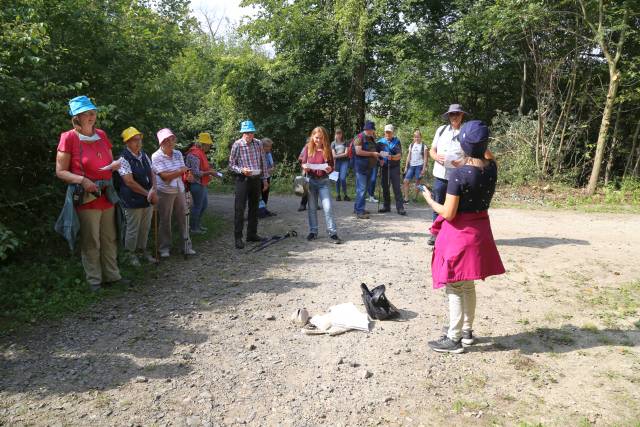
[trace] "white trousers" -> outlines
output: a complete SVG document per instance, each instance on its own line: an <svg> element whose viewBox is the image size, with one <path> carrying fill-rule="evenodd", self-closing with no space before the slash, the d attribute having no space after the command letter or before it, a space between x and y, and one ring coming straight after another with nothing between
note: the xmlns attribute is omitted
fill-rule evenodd
<svg viewBox="0 0 640 427"><path fill-rule="evenodd" d="M447 284L445 291L448 300L449 312L449 327L447 335L451 340L458 341L462 336L462 330L472 330L473 323L475 315L476 301L476 294L474 281L462 281L454 283Z"/></svg>

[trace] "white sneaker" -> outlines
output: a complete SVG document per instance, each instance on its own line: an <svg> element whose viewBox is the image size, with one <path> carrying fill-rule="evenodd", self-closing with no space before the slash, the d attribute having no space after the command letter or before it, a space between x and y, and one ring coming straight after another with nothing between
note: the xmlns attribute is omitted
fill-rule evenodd
<svg viewBox="0 0 640 427"><path fill-rule="evenodd" d="M163 258L167 258L171 255L170 254L169 250L160 250L160 257Z"/></svg>
<svg viewBox="0 0 640 427"><path fill-rule="evenodd" d="M378 203L378 199L377 199L372 196L370 196L367 200L368 202L373 203Z"/></svg>
<svg viewBox="0 0 640 427"><path fill-rule="evenodd" d="M195 255L196 253L196 251L191 248L189 248L183 253L186 255Z"/></svg>

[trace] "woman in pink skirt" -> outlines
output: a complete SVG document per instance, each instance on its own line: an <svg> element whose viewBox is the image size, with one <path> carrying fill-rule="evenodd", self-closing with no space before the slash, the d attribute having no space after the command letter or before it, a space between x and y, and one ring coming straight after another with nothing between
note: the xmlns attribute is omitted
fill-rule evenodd
<svg viewBox="0 0 640 427"><path fill-rule="evenodd" d="M464 123L457 137L466 156L464 165L454 170L449 180L444 204L437 203L432 199L430 190L424 190L423 195L430 206L438 215L432 226L431 233L437 237L432 258L432 277L434 289L445 287L449 306L449 327L447 333L437 340L427 343L436 352L458 353L464 352L464 346L473 344L474 340L472 330L475 313L476 297L474 280L481 279L494 275L503 274L505 270L495 244L487 212L494 193L497 179L497 167L494 160L485 158L490 130L482 121L475 120Z"/></svg>

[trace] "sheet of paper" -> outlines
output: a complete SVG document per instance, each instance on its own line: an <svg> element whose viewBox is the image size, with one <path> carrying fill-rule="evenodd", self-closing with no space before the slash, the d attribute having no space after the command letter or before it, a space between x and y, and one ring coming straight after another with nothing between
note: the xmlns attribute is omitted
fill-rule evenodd
<svg viewBox="0 0 640 427"><path fill-rule="evenodd" d="M383 151L381 152L380 153L381 157L384 158L388 158L390 154L389 152Z"/></svg>
<svg viewBox="0 0 640 427"><path fill-rule="evenodd" d="M330 307L329 311L331 315L331 322L333 326L350 329L355 329L369 332L369 322L367 314L360 312L353 303L345 303Z"/></svg>
<svg viewBox="0 0 640 427"><path fill-rule="evenodd" d="M334 171L328 175L329 179L333 181L337 181L339 178L339 172L335 171Z"/></svg>
<svg viewBox="0 0 640 427"><path fill-rule="evenodd" d="M458 161L459 160L463 157L461 153L446 153L445 156L444 166L449 168L453 168L456 167L453 163L454 161Z"/></svg>
<svg viewBox="0 0 640 427"><path fill-rule="evenodd" d="M329 165L327 163L319 164L308 164L308 163L304 165L304 167L310 170L319 170L324 171L327 169Z"/></svg>

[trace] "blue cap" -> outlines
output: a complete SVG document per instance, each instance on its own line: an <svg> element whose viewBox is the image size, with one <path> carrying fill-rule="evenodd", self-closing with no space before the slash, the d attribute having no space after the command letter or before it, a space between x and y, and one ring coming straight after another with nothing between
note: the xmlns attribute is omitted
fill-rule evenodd
<svg viewBox="0 0 640 427"><path fill-rule="evenodd" d="M87 96L79 96L74 98L69 101L69 113L71 116L75 116L83 112L91 110L97 110L97 108Z"/></svg>
<svg viewBox="0 0 640 427"><path fill-rule="evenodd" d="M367 120L364 125L363 131L364 130L375 130L375 123L371 121Z"/></svg>
<svg viewBox="0 0 640 427"><path fill-rule="evenodd" d="M459 142L462 149L468 156L476 158L483 158L487 148L489 135L490 133L488 128L484 122L480 120L473 120L463 124L458 135L456 137Z"/></svg>
<svg viewBox="0 0 640 427"><path fill-rule="evenodd" d="M249 120L241 122L241 126L240 133L255 133L256 130L254 124L251 120Z"/></svg>

